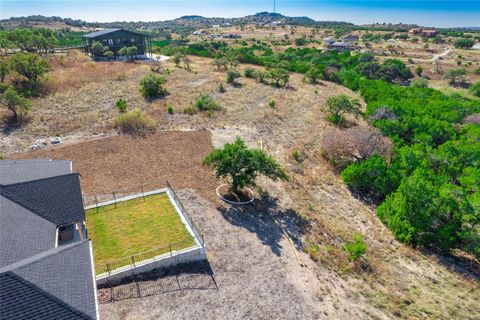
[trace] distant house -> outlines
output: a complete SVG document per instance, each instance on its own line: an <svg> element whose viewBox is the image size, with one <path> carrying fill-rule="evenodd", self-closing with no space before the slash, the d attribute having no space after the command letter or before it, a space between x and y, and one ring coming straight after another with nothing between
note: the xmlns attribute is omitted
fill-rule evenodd
<svg viewBox="0 0 480 320"><path fill-rule="evenodd" d="M0 160L0 319L98 319L98 306L96 298L96 284L91 242L88 238L85 223L85 214L80 186L79 175L72 172L71 161L55 161L48 159L37 159L33 160Z"/></svg>
<svg viewBox="0 0 480 320"><path fill-rule="evenodd" d="M212 28L220 28L220 25L216 24L218 25L212 25Z"/></svg>
<svg viewBox="0 0 480 320"><path fill-rule="evenodd" d="M340 51L352 50L353 48L353 47L351 43L341 42L335 42L331 44L328 47L333 50Z"/></svg>
<svg viewBox="0 0 480 320"><path fill-rule="evenodd" d="M150 36L145 34L123 29L105 29L87 34L82 37L86 54L87 53L92 55L92 46L94 42L99 42L105 46L111 51L113 52L115 57L119 56L118 51L122 48L135 46L137 49L136 58L145 58L149 53L151 56L152 49Z"/></svg>
<svg viewBox="0 0 480 320"><path fill-rule="evenodd" d="M433 37L437 36L438 32L436 31L438 30L432 29L415 28L411 29L410 29L409 33L412 35L417 35L425 37Z"/></svg>
<svg viewBox="0 0 480 320"><path fill-rule="evenodd" d="M223 35L223 38L230 39L241 39L242 37L241 35L237 34L236 34L230 33L232 34L227 34Z"/></svg>
<svg viewBox="0 0 480 320"><path fill-rule="evenodd" d="M328 38L324 38L323 41L325 46L327 46L327 47L336 42L336 40L335 39L331 37L326 37Z"/></svg>
<svg viewBox="0 0 480 320"><path fill-rule="evenodd" d="M203 36L207 35L207 31L203 29L202 29L192 32L192 35L201 36Z"/></svg>
<svg viewBox="0 0 480 320"><path fill-rule="evenodd" d="M359 41L359 37L358 35L354 35L350 34L348 35L343 37L342 40L343 42L348 43L354 43Z"/></svg>

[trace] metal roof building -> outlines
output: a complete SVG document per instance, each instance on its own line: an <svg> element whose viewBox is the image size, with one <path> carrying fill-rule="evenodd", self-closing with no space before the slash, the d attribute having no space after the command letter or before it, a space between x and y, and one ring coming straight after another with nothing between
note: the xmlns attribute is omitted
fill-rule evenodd
<svg viewBox="0 0 480 320"><path fill-rule="evenodd" d="M101 43L104 47L108 47L108 51L112 51L115 57L119 56L119 50L124 47L130 47L135 46L137 50L136 56L140 57L144 57L152 53L151 36L141 33L124 29L117 28L115 29L105 29L87 34L82 37L84 44L85 52L93 56L92 45L96 42Z"/></svg>

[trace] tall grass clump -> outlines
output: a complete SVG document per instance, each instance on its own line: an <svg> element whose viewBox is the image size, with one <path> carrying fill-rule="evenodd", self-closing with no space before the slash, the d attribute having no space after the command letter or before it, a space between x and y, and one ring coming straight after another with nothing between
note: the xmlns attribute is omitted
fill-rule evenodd
<svg viewBox="0 0 480 320"><path fill-rule="evenodd" d="M129 112L118 115L115 119L115 128L123 133L144 134L154 129L155 123L153 119L143 112L138 108L137 108Z"/></svg>

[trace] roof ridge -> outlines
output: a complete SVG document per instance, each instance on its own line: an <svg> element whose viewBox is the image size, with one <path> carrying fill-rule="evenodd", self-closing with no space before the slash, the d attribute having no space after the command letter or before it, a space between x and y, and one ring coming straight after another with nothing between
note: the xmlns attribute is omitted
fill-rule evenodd
<svg viewBox="0 0 480 320"><path fill-rule="evenodd" d="M38 286L11 271L6 271L8 272L1 272L0 274L4 275L9 276L31 288L36 290L41 294L47 297L48 298L53 300L62 306L66 308L75 314L85 319L92 319L91 317L73 307L52 294L44 290Z"/></svg>
<svg viewBox="0 0 480 320"><path fill-rule="evenodd" d="M0 268L0 273L16 270L26 266L43 260L49 257L71 249L84 243L90 241L90 239L85 239L68 244L52 248L44 251L37 254L11 264Z"/></svg>
<svg viewBox="0 0 480 320"><path fill-rule="evenodd" d="M0 187L7 188L8 190L8 187L23 185L34 183L42 181L50 180L61 177L70 176L74 175L75 176L80 176L80 173L76 172L75 173L71 173L59 175L48 177L38 179L19 182L11 184L0 184Z"/></svg>

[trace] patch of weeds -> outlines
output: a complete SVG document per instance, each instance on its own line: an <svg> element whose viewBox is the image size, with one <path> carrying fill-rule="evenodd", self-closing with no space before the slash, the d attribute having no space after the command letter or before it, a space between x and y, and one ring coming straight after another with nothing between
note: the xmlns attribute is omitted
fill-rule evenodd
<svg viewBox="0 0 480 320"><path fill-rule="evenodd" d="M220 83L218 89L220 93L222 93L226 92L226 90L223 84L224 83Z"/></svg>
<svg viewBox="0 0 480 320"><path fill-rule="evenodd" d="M319 245L312 241L309 240L304 243L304 252L308 254L310 258L314 261L318 261L318 256L320 248Z"/></svg>
<svg viewBox="0 0 480 320"><path fill-rule="evenodd" d="M300 162L302 161L302 155L300 151L296 149L292 151L292 156L295 161Z"/></svg>
<svg viewBox="0 0 480 320"><path fill-rule="evenodd" d="M174 110L172 106L168 106L167 109L167 113L171 115L175 114L174 113Z"/></svg>
<svg viewBox="0 0 480 320"><path fill-rule="evenodd" d="M202 111L214 111L219 109L220 107L216 101L210 96L205 94L201 94L196 100L194 105L197 110Z"/></svg>
<svg viewBox="0 0 480 320"><path fill-rule="evenodd" d="M274 100L270 100L268 103L269 107L273 109L274 107L275 109L276 104Z"/></svg>

